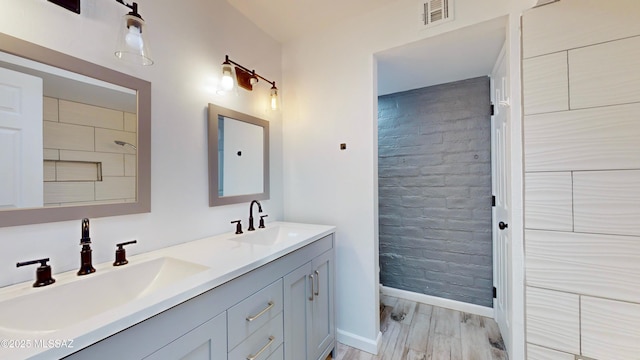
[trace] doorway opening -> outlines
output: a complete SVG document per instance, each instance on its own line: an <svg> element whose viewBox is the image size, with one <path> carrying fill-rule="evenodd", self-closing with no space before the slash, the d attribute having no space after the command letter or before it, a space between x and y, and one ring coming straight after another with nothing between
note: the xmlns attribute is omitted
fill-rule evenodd
<svg viewBox="0 0 640 360"><path fill-rule="evenodd" d="M380 281L384 286L491 308L493 301L492 221L490 80L487 75L378 97L378 144Z"/></svg>
<svg viewBox="0 0 640 360"><path fill-rule="evenodd" d="M500 85L495 87L496 70L503 59L507 20L503 17L385 51L376 55L378 67L378 177L380 282L383 288L408 293L413 299L499 319L495 302L496 280L503 279L508 272L505 263L506 252L497 252L495 210L493 206L496 184L508 183L496 174L498 136L506 134L495 130L493 112L501 99L496 97L496 88L505 93L506 73L501 74Z"/></svg>

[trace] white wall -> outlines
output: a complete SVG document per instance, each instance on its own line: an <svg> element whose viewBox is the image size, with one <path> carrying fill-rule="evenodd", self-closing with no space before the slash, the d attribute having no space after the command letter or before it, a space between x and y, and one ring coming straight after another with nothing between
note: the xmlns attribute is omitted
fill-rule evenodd
<svg viewBox="0 0 640 360"><path fill-rule="evenodd" d="M593 359L637 359L640 352L640 333L637 325L640 320L640 191L640 126L637 118L640 107L640 3L632 0L564 0L525 12L523 19L523 67L525 164L526 314L527 359L563 359L581 355Z"/></svg>
<svg viewBox="0 0 640 360"><path fill-rule="evenodd" d="M262 202L270 221L282 219L282 134L280 113L265 112L269 104L269 87L258 85L252 94L239 89L237 96L221 97L215 95L214 89L220 77L220 66L226 53L236 61L279 83L281 79L281 45L248 21L225 1L201 1L139 0L139 11L147 22L152 54L156 63L150 67L139 67L122 63L113 54L121 16L130 10L112 0L82 1L82 14L78 15L46 1L0 0L0 32L63 52L150 81L152 85L152 212L147 214L91 219L94 263L113 261L115 243L138 238L138 244L127 249L131 255L232 230L231 220L240 219L247 221L249 203L212 208L208 207L207 127L206 115L207 103L211 102L269 120L271 127L271 200ZM77 269L79 262L80 219L72 221L4 228L0 228L0 286L34 279L35 268L15 268L16 261L50 257L54 273Z"/></svg>
<svg viewBox="0 0 640 360"><path fill-rule="evenodd" d="M318 222L337 225L337 322L340 341L375 353L379 331L378 307L377 143L377 98L375 53L506 14L531 4L525 1L494 0L490 1L456 0L455 20L427 30L419 30L419 2L412 0L399 0L385 7L333 26L323 31L284 45L283 54L284 85L283 90L283 104L285 215L286 220ZM519 69L519 54L515 52L515 69ZM347 150L339 151L339 143L347 143ZM514 76L519 79L519 70Z"/></svg>

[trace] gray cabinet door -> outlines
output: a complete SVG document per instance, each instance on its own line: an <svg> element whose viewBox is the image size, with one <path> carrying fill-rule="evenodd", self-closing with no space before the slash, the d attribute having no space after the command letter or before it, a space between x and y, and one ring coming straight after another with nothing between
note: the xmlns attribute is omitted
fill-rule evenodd
<svg viewBox="0 0 640 360"><path fill-rule="evenodd" d="M148 360L164 360L169 359L192 360L219 360L227 358L226 317L226 311L182 336L145 358Z"/></svg>
<svg viewBox="0 0 640 360"><path fill-rule="evenodd" d="M311 280L310 275L312 271L311 261L288 274L284 278L284 326L285 360L303 360L307 359L306 343L307 341L307 319L310 315L308 303L311 302Z"/></svg>
<svg viewBox="0 0 640 360"><path fill-rule="evenodd" d="M327 349L333 342L335 338L334 311L334 296L333 292L334 276L334 251L327 251L284 277L284 296L285 360L317 360L322 357Z"/></svg>
<svg viewBox="0 0 640 360"><path fill-rule="evenodd" d="M333 251L328 251L312 260L314 283L313 287L314 291L313 301L308 302L310 309L310 316L308 320L307 333L307 346L308 360L316 360L320 358L331 343L335 337L334 315L334 301L333 286L334 278L333 267L334 255Z"/></svg>

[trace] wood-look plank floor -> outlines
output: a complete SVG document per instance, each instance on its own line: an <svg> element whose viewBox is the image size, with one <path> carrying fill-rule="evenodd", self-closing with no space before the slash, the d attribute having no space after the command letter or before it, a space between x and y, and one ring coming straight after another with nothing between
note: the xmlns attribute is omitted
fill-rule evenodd
<svg viewBox="0 0 640 360"><path fill-rule="evenodd" d="M376 356L338 343L335 360L504 360L508 359L498 327L494 320L476 315L386 296L381 296L381 321L382 343L380 353Z"/></svg>

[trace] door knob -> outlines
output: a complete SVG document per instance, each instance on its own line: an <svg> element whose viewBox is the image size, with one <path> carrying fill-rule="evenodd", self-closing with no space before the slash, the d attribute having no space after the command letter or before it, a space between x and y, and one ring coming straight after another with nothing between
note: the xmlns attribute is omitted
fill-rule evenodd
<svg viewBox="0 0 640 360"><path fill-rule="evenodd" d="M508 224L505 223L501 221L502 222L499 222L498 226L500 230L504 230L504 229L508 228Z"/></svg>

